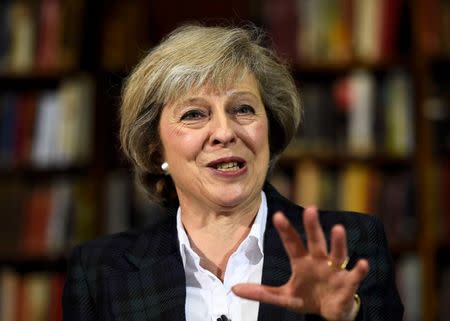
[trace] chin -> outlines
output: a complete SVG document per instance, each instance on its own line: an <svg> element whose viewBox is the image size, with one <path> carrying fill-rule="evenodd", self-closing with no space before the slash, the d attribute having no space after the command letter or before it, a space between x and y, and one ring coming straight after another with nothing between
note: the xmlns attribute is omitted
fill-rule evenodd
<svg viewBox="0 0 450 321"><path fill-rule="evenodd" d="M248 203L251 198L255 196L250 193L240 190L223 188L216 191L216 192L212 199L214 203L221 207L228 208L232 208L239 207L241 204Z"/></svg>

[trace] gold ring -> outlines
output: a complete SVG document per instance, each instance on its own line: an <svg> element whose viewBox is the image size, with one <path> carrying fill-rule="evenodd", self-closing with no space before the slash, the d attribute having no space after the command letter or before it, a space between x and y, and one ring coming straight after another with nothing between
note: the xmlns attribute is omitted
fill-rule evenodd
<svg viewBox="0 0 450 321"><path fill-rule="evenodd" d="M335 267L340 269L343 270L345 269L349 261L349 257L347 256L344 261L340 264L334 262L330 259L328 259L327 263L329 267Z"/></svg>

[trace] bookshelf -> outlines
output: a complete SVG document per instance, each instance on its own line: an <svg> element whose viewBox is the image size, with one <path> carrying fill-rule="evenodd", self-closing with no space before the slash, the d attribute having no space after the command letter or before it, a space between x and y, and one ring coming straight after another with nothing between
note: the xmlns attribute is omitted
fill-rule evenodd
<svg viewBox="0 0 450 321"><path fill-rule="evenodd" d="M99 234L97 213L99 208L95 200L100 198L101 193L96 182L101 179L95 168L96 164L96 86L95 75L84 53L90 36L85 29L88 21L87 8L85 1L66 1L52 0L30 1L7 0L0 3L0 216L2 223L0 230L0 319L7 321L43 320L56 321L61 320L61 296L66 266L66 252L75 244Z"/></svg>
<svg viewBox="0 0 450 321"><path fill-rule="evenodd" d="M138 0L118 1L7 0L0 4L0 28L0 214L3 223L0 229L0 287L23 297L35 290L48 298L58 296L65 267L65 254L75 244L102 234L156 222L155 209L134 190L130 169L119 153L117 111L123 79L147 49L182 22L199 20L209 24L250 20L267 29L277 49L290 63L305 104L305 121L296 138L280 160L272 179L284 194L303 205L313 202L324 208L358 210L380 216L385 224L408 312L406 320L443 321L448 312L450 261L450 146L450 52L449 37L450 6L446 0L313 0L259 0L216 2L201 0L178 3L178 10L173 10L171 2ZM68 119L61 130L74 131L71 149L63 153L51 139L39 161L32 158L33 146L37 144L38 116L30 117L27 126L12 126L11 118L25 107L39 111L41 98L48 94L52 97L84 97L71 105L84 106L85 111L74 112L84 120ZM27 231L27 223L41 215L46 223L38 224L40 231ZM52 124L62 123L64 103L56 103L58 112L54 112ZM13 137L17 130L29 143L18 145ZM16 310L4 312L21 320L27 319ZM55 309L47 320L57 321L59 312ZM8 14L13 16L14 29L6 23ZM315 187L306 193L304 185ZM82 138L79 133L91 133ZM323 114L335 115L324 119ZM3 313L0 319L9 320Z"/></svg>
<svg viewBox="0 0 450 321"><path fill-rule="evenodd" d="M289 197L305 202L315 202L327 207L358 210L380 216L384 223L396 263L399 286L406 308L405 320L446 320L448 297L448 247L449 197L448 163L450 122L449 77L449 39L450 7L448 1L351 1L276 1L266 0L263 15L277 47L291 61L301 91L303 87L305 109L316 104L321 115L334 112L322 108L347 97L332 83L356 70L364 70L374 78L372 108L379 111L388 105L383 99L389 91L382 83L390 81L392 72L397 73L399 69L407 80L409 89L401 96L409 100L403 116L397 111L391 121L378 123L387 115L375 115L374 119L359 119L367 125L375 123L373 134L363 130L358 133L365 135L365 144L370 153L356 154L348 145L348 137L338 140L332 135L317 130L321 123L327 129L338 126L339 114L334 113L331 121L305 111L305 126L312 118L317 124L303 129L292 149L287 151L279 167L280 173L275 173L274 180ZM391 153L397 149L387 148L383 140L395 134L399 137L408 137L413 144L399 153ZM357 196L350 202L330 201L329 190ZM398 125L406 117L412 128L389 128L394 124ZM401 86L397 75L391 92L401 92ZM344 122L343 136L351 135L351 126ZM380 180L386 203L391 206L385 207L379 187ZM400 98L389 97L397 106L402 103ZM369 206L374 197L379 208ZM376 137L380 132L384 132L384 137ZM318 96L328 102L322 104ZM382 213L397 213L387 216ZM359 186L359 191L353 185Z"/></svg>

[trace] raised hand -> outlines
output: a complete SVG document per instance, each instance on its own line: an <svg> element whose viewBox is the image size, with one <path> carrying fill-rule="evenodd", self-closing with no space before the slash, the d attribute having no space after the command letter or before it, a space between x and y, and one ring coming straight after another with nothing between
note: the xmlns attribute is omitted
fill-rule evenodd
<svg viewBox="0 0 450 321"><path fill-rule="evenodd" d="M369 267L367 260L361 258L351 270L344 269L348 261L346 238L346 232L343 226L337 225L332 228L330 252L328 252L325 236L319 222L317 210L314 206L305 209L303 218L307 241L307 248L303 243L297 232L284 215L280 212L275 214L273 220L281 238L290 260L292 275L287 283L279 287L273 287L255 284L239 284L233 287L233 292L238 296L270 304L278 305L300 313L317 314L330 321L350 321L354 319L358 310L359 302L355 296L358 286L368 273Z"/></svg>

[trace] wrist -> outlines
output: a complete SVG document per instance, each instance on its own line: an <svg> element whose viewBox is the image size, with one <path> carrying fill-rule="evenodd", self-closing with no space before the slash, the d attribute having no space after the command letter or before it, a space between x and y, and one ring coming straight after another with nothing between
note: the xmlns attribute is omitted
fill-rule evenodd
<svg viewBox="0 0 450 321"><path fill-rule="evenodd" d="M353 306L346 320L350 321L354 321L356 318L359 312L361 305L361 300L358 294L354 294Z"/></svg>

